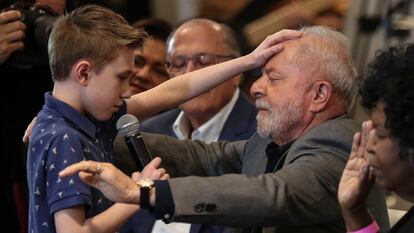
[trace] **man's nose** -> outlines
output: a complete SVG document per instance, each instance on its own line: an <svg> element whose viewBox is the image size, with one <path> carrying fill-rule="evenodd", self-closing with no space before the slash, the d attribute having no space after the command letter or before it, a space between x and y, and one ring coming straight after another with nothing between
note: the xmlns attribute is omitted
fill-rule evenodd
<svg viewBox="0 0 414 233"><path fill-rule="evenodd" d="M262 85L263 79L264 79L262 75L261 77L256 80L252 85L250 89L250 92L252 96L255 96L255 98L259 98L263 97L264 93L264 89Z"/></svg>
<svg viewBox="0 0 414 233"><path fill-rule="evenodd" d="M187 73L200 69L200 68L196 66L195 62L191 59L189 60L188 61L186 65L185 72L186 73Z"/></svg>

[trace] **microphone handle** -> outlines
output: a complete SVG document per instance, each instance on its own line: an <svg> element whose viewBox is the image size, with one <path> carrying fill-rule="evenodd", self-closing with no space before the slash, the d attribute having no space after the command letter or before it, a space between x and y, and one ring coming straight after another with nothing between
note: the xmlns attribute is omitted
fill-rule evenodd
<svg viewBox="0 0 414 233"><path fill-rule="evenodd" d="M136 164L139 171L143 171L142 170L152 159L152 157L149 152L143 140L142 136L139 132L138 134L127 137L125 137L125 141L134 160Z"/></svg>

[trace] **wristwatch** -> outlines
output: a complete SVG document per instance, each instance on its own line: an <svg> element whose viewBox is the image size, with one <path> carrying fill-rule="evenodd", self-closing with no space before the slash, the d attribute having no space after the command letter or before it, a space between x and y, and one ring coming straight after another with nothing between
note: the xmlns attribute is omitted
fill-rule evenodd
<svg viewBox="0 0 414 233"><path fill-rule="evenodd" d="M150 208L150 191L154 186L154 182L150 179L149 179L145 178L147 179L142 179L136 182L136 183L140 188L140 204L141 208L146 209Z"/></svg>

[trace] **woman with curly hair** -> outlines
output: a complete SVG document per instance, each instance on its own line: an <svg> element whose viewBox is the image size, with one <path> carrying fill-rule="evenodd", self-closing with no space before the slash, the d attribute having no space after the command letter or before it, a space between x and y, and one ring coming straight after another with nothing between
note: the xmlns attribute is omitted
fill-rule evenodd
<svg viewBox="0 0 414 233"><path fill-rule="evenodd" d="M408 201L414 202L414 87L414 44L400 47L393 47L388 50L378 53L375 60L371 63L366 78L362 80L360 92L362 97L362 105L371 112L371 120L362 123L362 133L355 134L351 154L342 176L339 186L338 197L346 223L348 232L363 233L380 232L379 228L366 208L365 201L374 182L384 189L395 193ZM393 232L412 232L414 228L414 207L389 231Z"/></svg>

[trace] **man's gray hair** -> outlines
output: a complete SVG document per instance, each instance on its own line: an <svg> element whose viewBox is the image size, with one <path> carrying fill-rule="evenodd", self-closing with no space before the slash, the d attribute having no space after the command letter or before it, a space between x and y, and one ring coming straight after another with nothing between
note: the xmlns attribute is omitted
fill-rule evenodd
<svg viewBox="0 0 414 233"><path fill-rule="evenodd" d="M334 92L344 99L344 100L350 109L354 102L357 91L356 86L357 71L352 61L352 58L350 52L348 39L341 33L324 26L312 26L300 28L304 35L305 36L313 37L317 39L317 43L306 44L300 48L293 60L299 64L309 66L309 62L320 74L325 75L327 81L331 82L334 88Z"/></svg>

